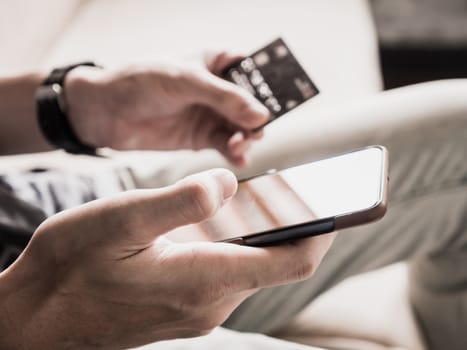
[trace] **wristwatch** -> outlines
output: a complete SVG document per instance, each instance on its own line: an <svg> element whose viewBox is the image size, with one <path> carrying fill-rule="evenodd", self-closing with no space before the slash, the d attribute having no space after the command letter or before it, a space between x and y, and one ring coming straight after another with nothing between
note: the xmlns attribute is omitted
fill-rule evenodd
<svg viewBox="0 0 467 350"><path fill-rule="evenodd" d="M53 69L48 77L37 90L36 94L36 98L38 121L41 131L50 144L56 147L64 149L67 153L77 154L96 155L96 147L82 142L74 131L69 119L67 112L67 106L64 91L64 83L67 73L77 67L81 66L100 67L92 62L82 62L64 67Z"/></svg>

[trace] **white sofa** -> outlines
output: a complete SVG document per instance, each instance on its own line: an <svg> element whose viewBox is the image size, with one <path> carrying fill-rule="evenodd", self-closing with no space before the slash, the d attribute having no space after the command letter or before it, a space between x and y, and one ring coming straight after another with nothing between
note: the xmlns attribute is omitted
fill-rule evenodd
<svg viewBox="0 0 467 350"><path fill-rule="evenodd" d="M365 137L357 141L351 137L340 143L331 142L317 132L321 128L324 132L340 124L345 125L351 123L342 112L332 113L337 104L345 104L351 107L363 100L370 99L381 89L376 36L367 2L363 0L298 0L285 2L270 0L239 0L232 2L209 0L174 0L170 1L154 0L3 0L0 4L0 75L36 69L49 69L54 66L90 58L106 66L115 65L141 58L171 54L185 54L213 48L225 48L247 53L280 35L287 41L298 58L322 92L316 99L279 120L268 128L265 142L253 148L255 162L248 170L238 171L239 177L265 170L271 163L271 152L265 152L264 147L271 144L271 139L277 140L273 155L275 164L280 168L303 160L305 151L309 159L343 149L350 145L365 143ZM423 348L411 314L407 311L406 270L403 264L350 279L334 288L315 301L287 327L279 335L284 338L308 344L335 348L356 349ZM149 169L140 165L142 157L154 157L146 154L116 155L116 162L133 163L141 186L165 185L188 173L214 164L226 165L219 156L207 150L195 166L174 166L175 155L158 154L160 162ZM69 157L58 151L51 154L4 157L0 159L0 171L34 165L62 166L69 163ZM291 141L300 125L312 125L314 141L307 145ZM385 283L387 293L384 303L371 291ZM374 323L375 315L388 310L397 317ZM94 162L95 167L108 166L108 163L78 157L74 164ZM357 325L349 321L362 314L365 309L367 323ZM352 307L342 308L346 300L352 300ZM394 322L398 324L399 332L394 332Z"/></svg>
<svg viewBox="0 0 467 350"><path fill-rule="evenodd" d="M217 48L247 53L280 35L287 41L302 64L322 91L311 103L291 113L270 127L279 129L291 119L297 119L304 115L318 115L320 110L327 110L338 102L352 101L382 90L377 50L376 36L367 2L363 0L316 0L312 2L297 0L287 2L266 0L238 1L227 6L225 2L210 0L197 1L181 0L172 1L152 0L45 0L40 2L32 0L4 0L0 5L0 74L11 74L38 69L47 70L55 66L90 59L107 66L116 65L126 62L168 55L186 55ZM158 179L161 185L182 175L182 170L177 170L171 177ZM249 168L248 172L258 172L262 166L258 163ZM318 128L321 121L319 116L309 120ZM290 154L275 156L280 161L290 160ZM49 154L45 157L36 157L38 162L51 159ZM21 157L16 162L21 163Z"/></svg>

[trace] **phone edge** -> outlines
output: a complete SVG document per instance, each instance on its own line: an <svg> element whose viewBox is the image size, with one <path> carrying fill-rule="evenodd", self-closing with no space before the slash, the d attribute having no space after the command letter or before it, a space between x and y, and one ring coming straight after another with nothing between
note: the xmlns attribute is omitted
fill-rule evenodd
<svg viewBox="0 0 467 350"><path fill-rule="evenodd" d="M255 234L247 236L241 236L217 242L251 246L268 246L281 244L299 239L320 235L343 229L366 224L379 220L385 215L387 208L388 185L389 179L389 152L384 146L378 145L372 145L347 152L342 154L350 153L372 148L377 148L381 150L383 157L381 174L382 192L377 203L371 207L360 211L322 219L314 222L311 225L309 222L283 228ZM287 237L280 237L287 235Z"/></svg>

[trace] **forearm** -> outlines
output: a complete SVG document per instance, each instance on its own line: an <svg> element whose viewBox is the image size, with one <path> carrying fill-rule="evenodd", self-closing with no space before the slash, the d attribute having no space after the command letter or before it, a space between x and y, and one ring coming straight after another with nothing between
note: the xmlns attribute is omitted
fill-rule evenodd
<svg viewBox="0 0 467 350"><path fill-rule="evenodd" d="M40 83L45 79L45 75L40 73L33 73L20 76L0 78L0 155L9 154L43 151L53 149L42 135L37 122L35 99L35 92Z"/></svg>
<svg viewBox="0 0 467 350"><path fill-rule="evenodd" d="M45 151L54 149L52 145L46 140L41 131L38 123L35 98L36 90L45 79L46 75L42 73L32 73L19 76L0 78L0 155ZM72 127L80 139L90 144L101 146L96 139L95 122L104 114L103 110L106 104L102 97L100 78L103 74L100 69L87 67L78 67L70 72L65 79L65 97L67 104L67 114Z"/></svg>

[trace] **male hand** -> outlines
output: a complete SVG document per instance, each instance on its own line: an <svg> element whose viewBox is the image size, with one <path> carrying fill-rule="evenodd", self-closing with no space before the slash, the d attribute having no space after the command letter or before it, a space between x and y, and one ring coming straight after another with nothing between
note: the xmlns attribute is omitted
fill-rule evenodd
<svg viewBox="0 0 467 350"><path fill-rule="evenodd" d="M208 332L223 322L235 307L258 288L298 281L308 277L314 272L333 239L333 235L325 235L270 248L258 248L211 242L172 243L163 235L180 226L202 221L213 215L236 191L237 182L231 171L216 169L185 178L174 185L160 189L128 191L111 198L98 200L58 214L45 221L37 230L25 251L11 267L0 275L0 349L122 349L164 339L197 336Z"/></svg>
<svg viewBox="0 0 467 350"><path fill-rule="evenodd" d="M240 57L224 54L206 56L202 62L187 63L163 62L132 66L119 70L104 70L87 67L79 67L69 73L65 82L65 87L70 117L74 128L82 141L95 146L107 146L118 150L141 149L167 150L215 148L236 166L244 166L246 162L245 153L252 141L261 137L261 132L253 133L252 130L266 123L269 117L269 112L263 105L244 89L222 79L218 76L223 68Z"/></svg>

